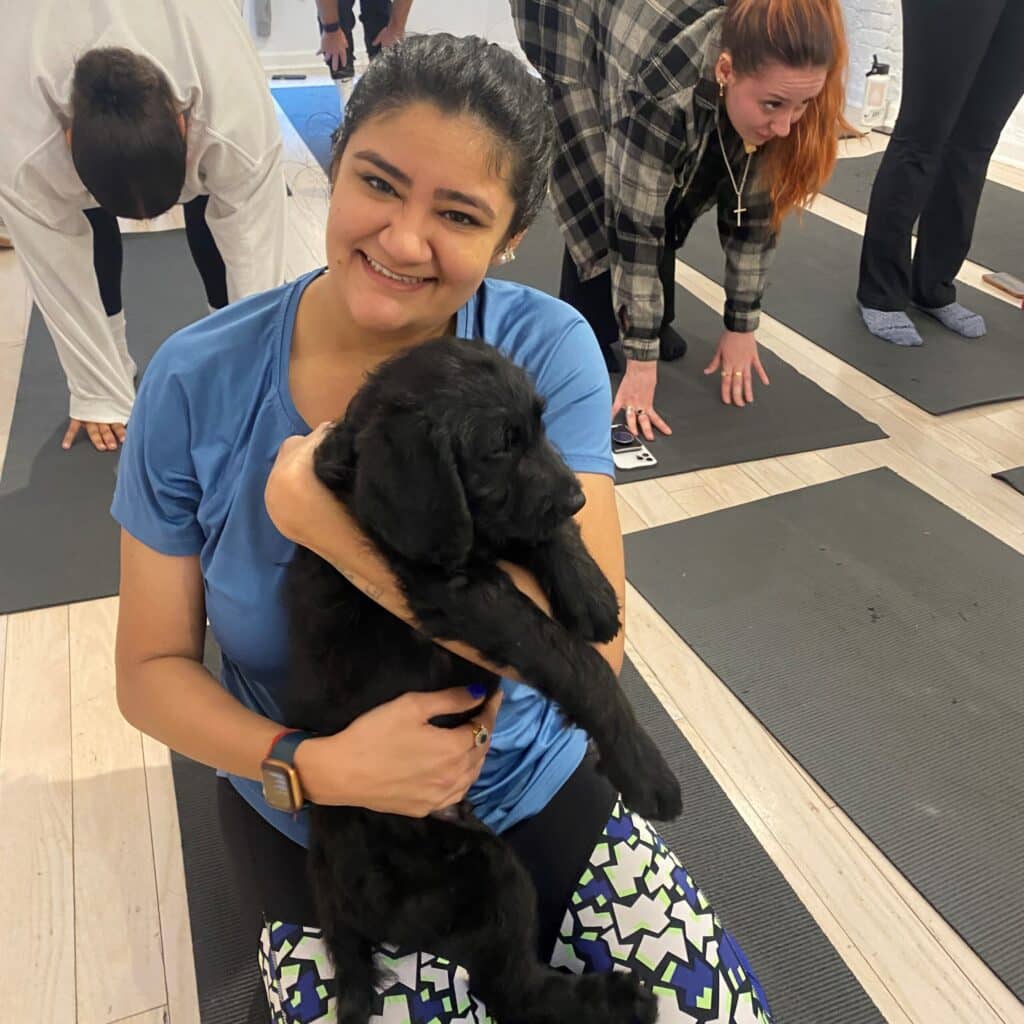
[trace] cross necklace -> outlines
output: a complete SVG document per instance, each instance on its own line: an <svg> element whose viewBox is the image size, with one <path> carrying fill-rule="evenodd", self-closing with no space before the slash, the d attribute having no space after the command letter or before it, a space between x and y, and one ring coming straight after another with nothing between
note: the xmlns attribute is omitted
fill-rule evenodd
<svg viewBox="0 0 1024 1024"><path fill-rule="evenodd" d="M733 188L737 197L737 208L733 211L736 215L738 228L742 226L742 214L748 210L742 206L742 195L745 188L751 164L753 154L757 148L745 145L747 157L741 180L738 185L730 163L728 153L722 136L720 116L716 121L716 127L725 165Z"/></svg>

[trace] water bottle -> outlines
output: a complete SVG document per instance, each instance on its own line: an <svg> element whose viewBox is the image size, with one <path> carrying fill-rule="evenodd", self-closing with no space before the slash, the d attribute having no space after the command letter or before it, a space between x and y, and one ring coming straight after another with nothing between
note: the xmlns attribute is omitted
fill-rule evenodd
<svg viewBox="0 0 1024 1024"><path fill-rule="evenodd" d="M864 126L875 127L883 125L888 111L888 100L887 96L890 73L890 65L878 61L877 55L873 55L873 61L871 69L867 72L864 101L862 110L861 121Z"/></svg>

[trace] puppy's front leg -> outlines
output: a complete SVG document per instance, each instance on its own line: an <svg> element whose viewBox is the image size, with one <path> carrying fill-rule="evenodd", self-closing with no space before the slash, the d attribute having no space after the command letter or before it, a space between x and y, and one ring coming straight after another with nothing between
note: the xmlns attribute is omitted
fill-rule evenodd
<svg viewBox="0 0 1024 1024"><path fill-rule="evenodd" d="M496 666L506 666L559 705L570 720L585 730L596 742L604 771L630 807L645 816L667 821L681 813L681 800L678 783L657 747L640 726L608 663L594 648L547 616L497 567L483 566L454 578L432 577L405 581L406 596L422 630L434 638L460 640L472 646Z"/></svg>
<svg viewBox="0 0 1024 1024"><path fill-rule="evenodd" d="M550 601L554 618L570 631L590 642L607 643L617 635L621 627L618 599L613 588L584 545L578 525L570 519L560 527L548 542L535 546L519 548L508 557L532 572Z"/></svg>

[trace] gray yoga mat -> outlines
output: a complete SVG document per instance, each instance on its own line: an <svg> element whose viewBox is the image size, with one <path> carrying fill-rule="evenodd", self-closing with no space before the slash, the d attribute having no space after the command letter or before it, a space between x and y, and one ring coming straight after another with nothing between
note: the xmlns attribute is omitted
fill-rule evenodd
<svg viewBox="0 0 1024 1024"><path fill-rule="evenodd" d="M1024 467L1017 467L1017 468L1004 471L994 474L995 477L1002 480L1022 494L1024 494Z"/></svg>
<svg viewBox="0 0 1024 1024"><path fill-rule="evenodd" d="M778 1024L875 1024L883 1018L635 668L627 661L621 677L623 688L684 787L685 816L660 830L668 845L675 850L748 955L769 997ZM202 1024L266 1024L261 985L255 964L251 922L237 903L228 857L217 814L215 772L176 755L173 763L201 1011Z"/></svg>
<svg viewBox="0 0 1024 1024"><path fill-rule="evenodd" d="M1024 312L959 282L958 300L985 317L989 334L975 341L967 341L915 309L907 310L923 336L924 346L903 349L875 338L863 327L855 297L861 236L811 213L789 219L784 227L764 298L764 312L932 414L1024 397ZM713 214L697 222L679 255L683 261L722 284L724 262Z"/></svg>
<svg viewBox="0 0 1024 1024"><path fill-rule="evenodd" d="M119 529L109 513L116 477L118 453L97 452L82 431L70 452L59 447L68 422L66 382L49 333L37 309L32 312L0 491L0 614L109 596L117 593L119 568ZM203 285L189 255L184 230L126 236L123 289L130 349L142 372L159 344L175 330L207 314Z"/></svg>
<svg viewBox="0 0 1024 1024"><path fill-rule="evenodd" d="M1024 232L1020 229L1024 221L1024 192L987 180L982 194L969 256L971 260L993 270L1009 272L1024 279ZM884 155L878 153L865 156L841 159L823 192L831 198L866 213L869 205L872 186Z"/></svg>
<svg viewBox="0 0 1024 1024"><path fill-rule="evenodd" d="M881 469L628 536L626 542L627 576L659 612L1018 997L1024 996L1024 968L1020 924L1024 917L1024 662L1024 558L889 470Z"/></svg>
<svg viewBox="0 0 1024 1024"><path fill-rule="evenodd" d="M648 445L659 464L649 469L618 471L618 480L625 483L713 467L885 438L886 434L877 426L859 415L764 348L760 355L772 385L766 388L757 381L754 403L741 409L725 406L720 400L720 375L705 376L702 371L710 362L723 328L721 315L676 285L676 327L690 345L685 359L660 365L656 407L674 429L671 438L660 435ZM558 294L563 242L552 211L546 207L523 240L516 263L495 270L492 274Z"/></svg>

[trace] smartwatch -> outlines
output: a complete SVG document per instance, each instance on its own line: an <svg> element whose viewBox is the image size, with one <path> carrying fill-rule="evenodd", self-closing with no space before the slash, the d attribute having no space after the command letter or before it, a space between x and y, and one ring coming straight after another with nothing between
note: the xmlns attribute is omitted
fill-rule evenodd
<svg viewBox="0 0 1024 1024"><path fill-rule="evenodd" d="M335 22L321 23L320 27L322 34L329 34L340 30L341 28L340 22L334 21Z"/></svg>
<svg viewBox="0 0 1024 1024"><path fill-rule="evenodd" d="M264 798L269 806L277 810L294 814L302 808L305 799L294 761L295 751L302 742L315 736L313 733L295 729L286 729L275 737L261 765L262 786Z"/></svg>

